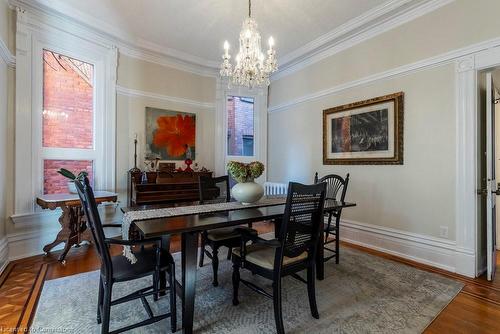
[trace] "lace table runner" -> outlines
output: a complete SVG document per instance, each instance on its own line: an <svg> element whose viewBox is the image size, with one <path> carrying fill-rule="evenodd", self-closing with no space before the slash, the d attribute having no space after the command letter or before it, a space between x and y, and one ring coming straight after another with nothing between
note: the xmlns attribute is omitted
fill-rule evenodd
<svg viewBox="0 0 500 334"><path fill-rule="evenodd" d="M281 197L276 197L274 198L264 198L255 203L245 205L238 202L231 202L215 203L199 205L174 207L169 208L155 209L132 211L126 212L123 217L122 230L122 237L124 240L128 240L130 227L133 222L154 219L158 219L178 216L217 212L242 209L257 207L273 206L274 205L285 204L287 198ZM133 265L137 260L132 251L130 246L124 246L123 250L123 254Z"/></svg>

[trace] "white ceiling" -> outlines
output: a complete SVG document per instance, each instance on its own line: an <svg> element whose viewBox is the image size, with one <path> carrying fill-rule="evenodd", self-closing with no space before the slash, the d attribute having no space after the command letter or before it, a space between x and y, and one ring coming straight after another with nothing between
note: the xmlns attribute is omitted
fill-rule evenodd
<svg viewBox="0 0 500 334"><path fill-rule="evenodd" d="M247 15L248 0L83 0L36 0L39 2L66 15L98 28L129 42L137 43L158 50L166 50L180 57L184 56L199 63L219 63L223 42L226 38L234 48L236 44L242 21ZM264 42L272 34L276 42L276 48L280 57L290 54L301 47L369 11L389 5L395 7L394 3L405 4L416 0L252 0L252 15L257 21Z"/></svg>

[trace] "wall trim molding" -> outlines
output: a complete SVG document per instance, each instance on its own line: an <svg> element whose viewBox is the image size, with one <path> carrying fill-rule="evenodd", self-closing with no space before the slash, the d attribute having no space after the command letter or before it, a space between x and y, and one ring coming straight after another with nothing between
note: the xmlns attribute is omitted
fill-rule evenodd
<svg viewBox="0 0 500 334"><path fill-rule="evenodd" d="M412 0L394 0L385 3L349 21L326 34L296 50L280 58L279 63L281 63L280 69L272 76L271 80L274 81L299 71L315 63L370 39L422 16L440 8L455 1L456 0L428 0L421 3L414 4Z"/></svg>
<svg viewBox="0 0 500 334"><path fill-rule="evenodd" d="M0 40L0 57L5 63L8 67L15 68L16 62L15 56L13 55L7 46L5 42L1 39Z"/></svg>
<svg viewBox="0 0 500 334"><path fill-rule="evenodd" d="M51 229L46 229L24 232L14 233L7 235L9 255L7 260L10 262L20 259L42 254L44 254L43 250L43 246L53 241L60 229L49 228ZM62 243L51 250L55 251L63 249L65 243Z"/></svg>
<svg viewBox="0 0 500 334"><path fill-rule="evenodd" d="M423 235L380 226L343 219L341 222L341 240L351 243L397 256L452 272L458 272L456 269L462 265L458 261L474 261L474 254L467 250L457 248L454 241L427 236Z"/></svg>
<svg viewBox="0 0 500 334"><path fill-rule="evenodd" d="M370 84L380 80L385 80L396 77L411 74L416 72L454 63L458 59L495 47L500 46L500 38L493 39L474 44L466 47L446 52L442 54L391 69L338 85L322 90L304 95L268 108L268 113L284 111L293 106L323 98L356 87Z"/></svg>
<svg viewBox="0 0 500 334"><path fill-rule="evenodd" d="M486 245L481 244L481 222L479 216L480 204L478 200L477 189L481 187L480 182L481 166L478 160L478 144L480 133L477 126L478 104L479 95L478 90L478 72L485 69L500 66L500 45L491 43L490 47L484 48L474 53L457 59L455 65L455 85L456 129L456 196L455 200L456 232L457 247L472 252L475 256L471 266L467 265L457 269L457 271L466 275L472 274L479 275L484 271L486 254Z"/></svg>
<svg viewBox="0 0 500 334"><path fill-rule="evenodd" d="M216 64L208 66L197 64L189 63L166 54L157 48L153 50L143 47L136 47L127 42L119 41L117 44L121 55L122 54L137 59L182 71L206 77L218 77L218 67L212 66Z"/></svg>
<svg viewBox="0 0 500 334"><path fill-rule="evenodd" d="M47 48L64 54L81 56L86 61L94 65L96 78L96 97L95 101L96 110L95 143L95 149L84 152L95 161L95 168L100 176L96 181L96 187L113 191L115 187L115 160L103 157L114 157L116 149L116 128L116 89L117 51L115 46L81 31L61 29L53 26L57 20L17 8L16 33L16 61L15 86L16 90L15 103L15 164L16 168L14 200L14 210L15 214L36 212L35 195L41 193L43 170L39 161L46 155L41 146L41 120L37 116L43 105L42 86L43 49Z"/></svg>
<svg viewBox="0 0 500 334"><path fill-rule="evenodd" d="M61 216L62 210L58 208L54 210L26 213L15 214L9 217L12 221L16 228L26 228L43 225L43 224L58 221L58 218Z"/></svg>
<svg viewBox="0 0 500 334"><path fill-rule="evenodd" d="M214 112L215 107L215 103L205 102L198 101L184 98L176 97L145 91L128 88L121 86L117 85L116 88L117 93L121 95L133 97L143 97L165 101L175 103L186 105L203 109L207 109Z"/></svg>

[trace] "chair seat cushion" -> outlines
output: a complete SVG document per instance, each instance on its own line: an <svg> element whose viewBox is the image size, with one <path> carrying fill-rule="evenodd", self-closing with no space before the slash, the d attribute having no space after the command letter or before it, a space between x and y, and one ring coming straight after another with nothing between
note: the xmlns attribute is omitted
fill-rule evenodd
<svg viewBox="0 0 500 334"><path fill-rule="evenodd" d="M245 260L263 268L271 270L274 269L275 248L260 244L251 244L246 247L246 251ZM291 258L284 256L283 261L283 267L306 259L308 255L306 251L296 257ZM231 251L237 256L241 258L240 248L236 248Z"/></svg>
<svg viewBox="0 0 500 334"><path fill-rule="evenodd" d="M207 231L207 238L213 241L218 241L236 238L240 238L241 235L233 228L229 228L221 228Z"/></svg>
<svg viewBox="0 0 500 334"><path fill-rule="evenodd" d="M112 256L113 278L116 281L125 281L151 275L155 271L156 251L153 247L147 247L142 250L134 252L135 257L137 258L137 263L132 264L124 255ZM168 251L162 249L160 253L160 270L166 270L170 264L174 263L173 257L171 255Z"/></svg>

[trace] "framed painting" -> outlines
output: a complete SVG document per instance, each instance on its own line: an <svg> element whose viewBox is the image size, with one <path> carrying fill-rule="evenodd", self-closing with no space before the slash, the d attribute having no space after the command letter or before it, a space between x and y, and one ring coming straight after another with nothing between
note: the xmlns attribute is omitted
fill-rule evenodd
<svg viewBox="0 0 500 334"><path fill-rule="evenodd" d="M404 92L396 93L367 100L339 106L332 108L323 111L323 164L327 165L340 164L364 165L373 164L403 164L403 152Z"/></svg>
<svg viewBox="0 0 500 334"><path fill-rule="evenodd" d="M161 160L176 160L195 159L196 120L196 114L160 109L156 108L146 107L146 151L148 155L153 155Z"/></svg>

